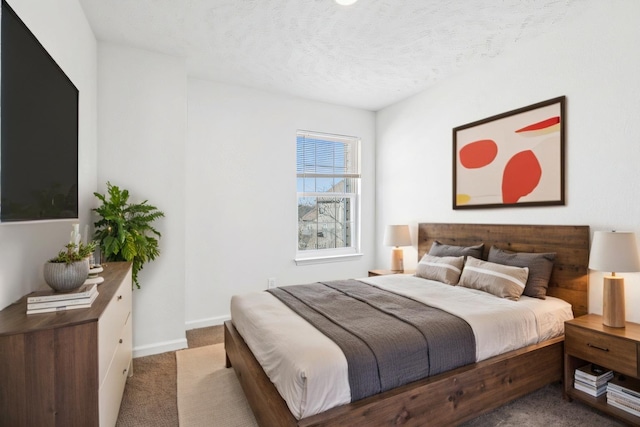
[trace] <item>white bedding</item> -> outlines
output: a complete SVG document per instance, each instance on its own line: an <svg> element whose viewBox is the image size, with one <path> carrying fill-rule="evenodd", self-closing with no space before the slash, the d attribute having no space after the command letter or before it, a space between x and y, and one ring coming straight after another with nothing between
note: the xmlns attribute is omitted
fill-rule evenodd
<svg viewBox="0 0 640 427"><path fill-rule="evenodd" d="M347 361L339 347L332 341L266 291L231 297L232 322L286 402L293 415L299 419L313 415L350 401ZM453 286L408 275L388 275L367 278L359 280L406 296L446 311L466 320L472 328L476 341L476 362L481 360L564 334L564 321L573 318L570 304L560 299L548 297L545 301L524 296L518 301L502 299L482 291Z"/></svg>

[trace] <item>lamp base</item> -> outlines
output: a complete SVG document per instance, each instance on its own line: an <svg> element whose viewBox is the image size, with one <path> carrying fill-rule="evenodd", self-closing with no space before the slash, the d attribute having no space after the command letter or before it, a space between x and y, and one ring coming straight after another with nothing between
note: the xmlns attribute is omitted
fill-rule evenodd
<svg viewBox="0 0 640 427"><path fill-rule="evenodd" d="M390 270L394 272L404 272L403 259L403 249L398 247L395 247L392 249L391 266Z"/></svg>
<svg viewBox="0 0 640 427"><path fill-rule="evenodd" d="M624 281L623 277L612 276L604 277L603 294L603 325L616 328L625 328L625 309L624 286Z"/></svg>

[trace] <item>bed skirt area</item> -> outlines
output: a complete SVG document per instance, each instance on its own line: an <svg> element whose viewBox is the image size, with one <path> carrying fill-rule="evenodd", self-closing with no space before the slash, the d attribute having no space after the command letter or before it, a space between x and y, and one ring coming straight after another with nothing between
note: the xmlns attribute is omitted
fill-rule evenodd
<svg viewBox="0 0 640 427"><path fill-rule="evenodd" d="M231 321L224 324L227 367L233 367L260 426L367 426L422 425L427 421L432 425L453 425L469 420L562 378L563 336L516 350L400 387L299 420L292 415L286 404L262 369Z"/></svg>

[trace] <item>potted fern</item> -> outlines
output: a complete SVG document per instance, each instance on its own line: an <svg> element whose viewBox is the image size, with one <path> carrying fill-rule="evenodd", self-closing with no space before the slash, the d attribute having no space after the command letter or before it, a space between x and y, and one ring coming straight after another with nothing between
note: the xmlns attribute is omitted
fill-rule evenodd
<svg viewBox="0 0 640 427"><path fill-rule="evenodd" d="M94 238L98 241L104 261L127 261L132 262L132 275L133 283L139 288L138 274L146 263L153 260L160 254L159 245L159 239L162 235L151 224L165 214L153 205L148 204L146 200L141 203L129 203L129 191L107 182L107 193L103 195L97 192L93 193L103 204L97 208L93 209L101 218L94 223L95 231Z"/></svg>
<svg viewBox="0 0 640 427"><path fill-rule="evenodd" d="M51 288L58 292L69 292L78 288L84 283L88 276L89 272L89 258L96 248L96 242L90 242L87 244L80 243L80 235L78 231L78 226L76 223L71 234L71 240L65 247L66 249L59 252L57 256L47 261L44 266L43 273L45 281Z"/></svg>

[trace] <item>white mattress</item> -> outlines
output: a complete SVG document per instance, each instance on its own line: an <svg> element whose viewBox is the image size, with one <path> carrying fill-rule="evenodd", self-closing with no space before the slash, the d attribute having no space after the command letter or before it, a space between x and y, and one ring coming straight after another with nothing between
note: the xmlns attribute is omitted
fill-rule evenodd
<svg viewBox="0 0 640 427"><path fill-rule="evenodd" d="M266 291L231 297L232 322L298 420L350 402L347 361L340 348L332 341ZM388 275L368 278L360 280L434 306L464 319L470 324L476 339L476 362L481 360L564 334L564 321L573 318L570 304L560 299L549 297L545 300L523 297L518 301L502 299L481 291L447 285L408 275Z"/></svg>

